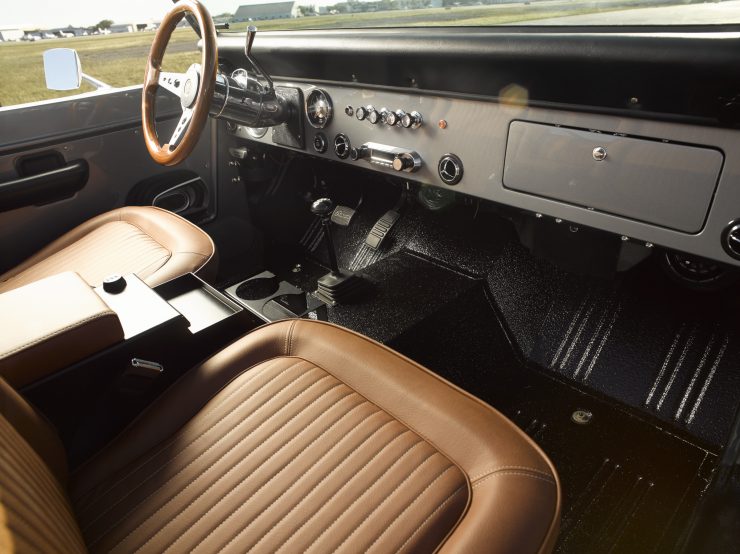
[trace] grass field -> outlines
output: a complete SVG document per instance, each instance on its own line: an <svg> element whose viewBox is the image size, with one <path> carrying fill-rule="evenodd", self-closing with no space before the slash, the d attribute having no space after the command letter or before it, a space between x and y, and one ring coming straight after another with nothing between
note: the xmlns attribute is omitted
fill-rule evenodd
<svg viewBox="0 0 740 554"><path fill-rule="evenodd" d="M144 32L59 39L52 39L35 42L0 43L0 105L6 106L76 94L94 89L85 82L80 90L63 92L47 90L45 86L42 55L45 50L60 47L76 49L80 58L83 72L115 87L127 86L142 83L148 54L154 36L154 32ZM184 71L192 63L199 61L197 46L198 37L190 28L176 30L171 39L164 63L164 69L168 71Z"/></svg>
<svg viewBox="0 0 740 554"><path fill-rule="evenodd" d="M143 81L146 58L154 36L154 32L143 32L13 43L0 43L0 106L8 106L91 91L91 86L83 83L83 88L77 91L60 92L47 90L45 86L42 58L43 51L57 47L74 48L78 52L84 72L115 87L139 84ZM651 4L650 0L605 0L597 4L575 0L553 0L529 4L523 13L521 5L493 5L414 10L403 10L262 21L256 22L260 30L293 29L405 26L488 26L524 22L528 20L602 12L633 8ZM190 64L198 61L197 36L190 28L176 30L171 39L164 65L166 71L184 71ZM232 25L232 31L242 31L248 23Z"/></svg>

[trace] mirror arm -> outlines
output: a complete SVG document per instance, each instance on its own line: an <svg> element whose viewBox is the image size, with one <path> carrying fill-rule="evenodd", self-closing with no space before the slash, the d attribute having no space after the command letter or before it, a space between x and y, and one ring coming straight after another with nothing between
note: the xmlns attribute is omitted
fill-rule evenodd
<svg viewBox="0 0 740 554"><path fill-rule="evenodd" d="M83 73L81 75L82 80L88 83L93 86L96 90L112 88L110 85L91 76Z"/></svg>

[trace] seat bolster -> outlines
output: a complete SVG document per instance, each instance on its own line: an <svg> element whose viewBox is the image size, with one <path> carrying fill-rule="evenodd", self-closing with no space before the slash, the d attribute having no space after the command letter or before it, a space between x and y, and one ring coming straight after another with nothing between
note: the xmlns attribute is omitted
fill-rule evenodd
<svg viewBox="0 0 740 554"><path fill-rule="evenodd" d="M187 268L195 266L199 268L197 273L206 280L214 279L216 266L215 246L209 235L192 223L178 215L163 209L149 206L145 207L137 207L133 206L118 209L120 219L136 226L153 238L172 253L170 261L161 269L145 279L150 286L154 286L189 271Z"/></svg>
<svg viewBox="0 0 740 554"><path fill-rule="evenodd" d="M554 480L543 475L512 469L498 471L480 479L471 486L472 493L467 511L456 528L450 534L438 552L442 554L465 552L489 552L517 554L527 552L546 554L552 552L558 535L560 515L560 499L559 488Z"/></svg>
<svg viewBox="0 0 740 554"><path fill-rule="evenodd" d="M203 406L232 380L252 367L273 358L284 355L289 331L291 327L290 321L265 326L243 337L186 374L173 385L120 434L114 441L76 470L72 477L71 498L78 498L108 477L171 436L197 414Z"/></svg>

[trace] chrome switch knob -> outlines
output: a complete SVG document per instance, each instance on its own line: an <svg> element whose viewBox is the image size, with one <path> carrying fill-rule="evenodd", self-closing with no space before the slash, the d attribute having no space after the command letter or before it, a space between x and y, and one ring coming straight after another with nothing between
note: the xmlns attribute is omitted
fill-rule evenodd
<svg viewBox="0 0 740 554"><path fill-rule="evenodd" d="M372 124L376 124L380 121L380 117L381 117L380 113L371 106L368 106L367 109L368 113L367 114L367 120Z"/></svg>
<svg viewBox="0 0 740 554"><path fill-rule="evenodd" d="M386 111L384 117L384 123L389 126L394 126L398 123L400 119L397 114L396 112L390 111Z"/></svg>
<svg viewBox="0 0 740 554"><path fill-rule="evenodd" d="M368 110L364 107L358 107L355 111L355 116L358 120L362 121L366 118L368 114Z"/></svg>
<svg viewBox="0 0 740 554"><path fill-rule="evenodd" d="M411 111L413 112L403 114L400 120L401 125L405 128L411 128L415 129L421 127L423 120L422 115L416 111Z"/></svg>

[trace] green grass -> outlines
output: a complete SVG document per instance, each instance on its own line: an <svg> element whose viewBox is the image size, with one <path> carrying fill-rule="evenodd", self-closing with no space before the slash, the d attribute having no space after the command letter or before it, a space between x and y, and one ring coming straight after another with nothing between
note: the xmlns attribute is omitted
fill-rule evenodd
<svg viewBox="0 0 740 554"><path fill-rule="evenodd" d="M85 82L80 90L60 92L46 89L44 76L42 55L45 50L59 47L76 49L80 58L83 72L115 87L129 86L143 82L147 56L154 36L153 32L108 35L14 43L0 43L0 95L0 105L6 106L77 94L94 90ZM197 46L197 36L190 28L176 30L172 37L164 62L164 69L168 71L184 71L192 63L199 61Z"/></svg>

